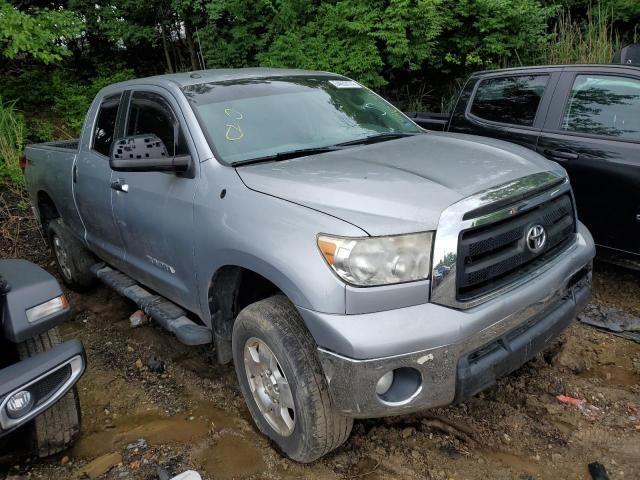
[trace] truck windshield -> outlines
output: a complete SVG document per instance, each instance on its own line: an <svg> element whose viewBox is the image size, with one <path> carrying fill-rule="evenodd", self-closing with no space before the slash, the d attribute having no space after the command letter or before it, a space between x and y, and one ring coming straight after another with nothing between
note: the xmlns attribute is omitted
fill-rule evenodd
<svg viewBox="0 0 640 480"><path fill-rule="evenodd" d="M196 111L203 128L218 156L225 164L238 164L258 159L291 158L296 155L285 155L300 151L309 154L315 149L322 150L338 145L342 148L370 139L384 141L421 132L419 128L401 112L379 96L356 82L339 77L319 76L297 76L248 79L201 84L184 87L183 91Z"/></svg>

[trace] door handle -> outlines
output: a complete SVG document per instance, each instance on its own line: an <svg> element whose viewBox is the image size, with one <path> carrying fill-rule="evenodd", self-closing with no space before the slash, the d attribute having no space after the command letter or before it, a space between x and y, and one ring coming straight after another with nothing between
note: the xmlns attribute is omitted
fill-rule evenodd
<svg viewBox="0 0 640 480"><path fill-rule="evenodd" d="M110 188L111 186L111 189L125 193L127 193L129 189L129 185L125 183L124 184L124 180L120 179L117 180L111 183Z"/></svg>
<svg viewBox="0 0 640 480"><path fill-rule="evenodd" d="M546 156L558 161L562 161L575 160L579 158L579 154L570 150L561 149L551 150L546 148L543 152L545 156Z"/></svg>

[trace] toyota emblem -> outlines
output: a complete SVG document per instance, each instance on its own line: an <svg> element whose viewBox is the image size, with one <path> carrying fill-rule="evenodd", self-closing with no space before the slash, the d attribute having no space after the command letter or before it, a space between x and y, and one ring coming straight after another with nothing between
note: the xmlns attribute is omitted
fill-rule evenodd
<svg viewBox="0 0 640 480"><path fill-rule="evenodd" d="M526 234L525 240L528 248L531 252L535 253L539 253L544 247L546 243L546 232L543 226L538 224L530 227Z"/></svg>

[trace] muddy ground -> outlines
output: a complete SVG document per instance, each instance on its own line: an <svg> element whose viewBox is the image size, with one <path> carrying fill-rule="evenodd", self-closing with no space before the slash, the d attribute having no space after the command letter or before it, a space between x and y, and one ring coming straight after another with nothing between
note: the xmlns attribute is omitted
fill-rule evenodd
<svg viewBox="0 0 640 480"><path fill-rule="evenodd" d="M588 463L599 462L605 466L611 479L640 479L640 344L575 323L554 347L493 387L461 406L444 408L409 416L356 422L352 436L344 446L314 464L305 467L282 458L253 427L236 384L234 367L217 365L211 348L188 348L154 325L131 329L128 318L136 306L103 287L84 295L67 292L76 315L61 331L66 338L80 338L86 347L90 368L79 384L83 416L82 435L73 449L47 460L32 459L24 451L5 453L0 463L0 478L77 479L157 479L158 465L175 475L189 468L199 471L205 479L521 479L589 479ZM16 195L0 191L0 257L26 257L55 273L53 262L24 203L16 200ZM631 315L640 315L640 274L597 263L594 278L594 305L617 308ZM587 401L583 409L561 403L555 398L559 393Z"/></svg>

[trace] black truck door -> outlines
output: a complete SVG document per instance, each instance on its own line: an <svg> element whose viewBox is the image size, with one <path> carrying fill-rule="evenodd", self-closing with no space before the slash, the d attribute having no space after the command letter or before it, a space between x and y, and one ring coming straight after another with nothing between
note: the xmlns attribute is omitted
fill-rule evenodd
<svg viewBox="0 0 640 480"><path fill-rule="evenodd" d="M449 131L491 137L519 144L535 151L541 129L544 124L545 116L556 83L560 75L559 70L549 71L530 70L502 72L498 74L483 74L478 77L472 77L467 83L458 100L450 121Z"/></svg>
<svg viewBox="0 0 640 480"><path fill-rule="evenodd" d="M561 164L568 172L574 189L579 217L591 231L602 253L634 253L640 260L640 70L627 68L595 67L571 67L564 72L556 91L538 146L539 153Z"/></svg>

